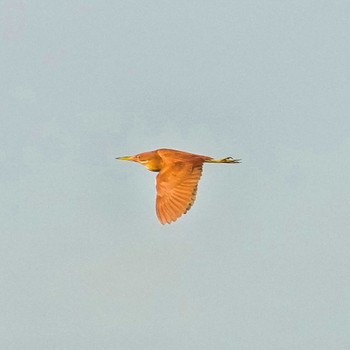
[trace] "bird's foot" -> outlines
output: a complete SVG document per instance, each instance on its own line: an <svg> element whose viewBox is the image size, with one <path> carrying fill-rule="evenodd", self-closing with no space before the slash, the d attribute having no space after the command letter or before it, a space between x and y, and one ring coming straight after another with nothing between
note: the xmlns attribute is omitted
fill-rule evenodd
<svg viewBox="0 0 350 350"><path fill-rule="evenodd" d="M226 163L240 163L241 159L235 159L231 157L227 157L223 159L222 158L221 162Z"/></svg>
<svg viewBox="0 0 350 350"><path fill-rule="evenodd" d="M234 159L231 157L225 157L227 158L219 159L210 159L205 161L205 162L214 163L240 163L241 160L239 159Z"/></svg>

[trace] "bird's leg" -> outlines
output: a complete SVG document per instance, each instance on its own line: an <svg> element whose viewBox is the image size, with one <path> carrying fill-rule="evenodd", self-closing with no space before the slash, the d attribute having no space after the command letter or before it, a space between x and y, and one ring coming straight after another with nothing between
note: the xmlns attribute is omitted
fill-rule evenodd
<svg viewBox="0 0 350 350"><path fill-rule="evenodd" d="M234 159L231 157L225 157L227 158L219 159L213 159L205 160L205 162L214 163L240 163L240 159Z"/></svg>

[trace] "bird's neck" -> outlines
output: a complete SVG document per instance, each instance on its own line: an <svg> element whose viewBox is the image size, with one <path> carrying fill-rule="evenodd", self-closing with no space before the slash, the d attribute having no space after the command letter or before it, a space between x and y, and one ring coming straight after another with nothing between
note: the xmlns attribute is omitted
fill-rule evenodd
<svg viewBox="0 0 350 350"><path fill-rule="evenodd" d="M158 172L159 172L161 168L160 169L160 165L159 162L158 162L154 160L151 160L149 161L145 164L144 165L149 171Z"/></svg>
<svg viewBox="0 0 350 350"><path fill-rule="evenodd" d="M151 156L150 158L146 164L143 165L150 171L157 172L158 172L161 170L162 166L162 161L161 157L157 154L153 154L152 158Z"/></svg>

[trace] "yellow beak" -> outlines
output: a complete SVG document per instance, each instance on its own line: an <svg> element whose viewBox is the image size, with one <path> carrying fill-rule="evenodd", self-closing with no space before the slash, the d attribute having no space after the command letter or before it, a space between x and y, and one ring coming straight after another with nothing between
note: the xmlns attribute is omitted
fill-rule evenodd
<svg viewBox="0 0 350 350"><path fill-rule="evenodd" d="M133 156L126 156L122 157L118 157L115 159L122 160L133 161L133 159L134 161Z"/></svg>

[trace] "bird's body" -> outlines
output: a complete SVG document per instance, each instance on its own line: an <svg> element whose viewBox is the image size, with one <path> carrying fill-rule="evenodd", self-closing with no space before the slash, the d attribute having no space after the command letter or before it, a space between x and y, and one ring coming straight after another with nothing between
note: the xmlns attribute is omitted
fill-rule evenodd
<svg viewBox="0 0 350 350"><path fill-rule="evenodd" d="M171 149L157 149L159 150L141 153L134 156L120 157L116 159L138 162L143 165L150 171L159 172L156 179L156 189L157 193L156 202L156 212L159 220L162 224L169 223L174 221L189 210L195 201L197 191L198 183L202 173L202 167L204 162L215 163L239 163L239 161L230 157L222 159L216 160L210 157L206 156L189 153Z"/></svg>

